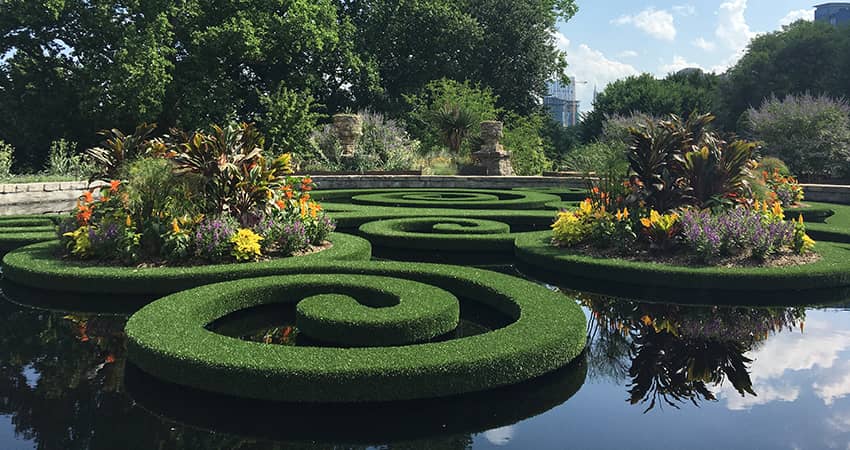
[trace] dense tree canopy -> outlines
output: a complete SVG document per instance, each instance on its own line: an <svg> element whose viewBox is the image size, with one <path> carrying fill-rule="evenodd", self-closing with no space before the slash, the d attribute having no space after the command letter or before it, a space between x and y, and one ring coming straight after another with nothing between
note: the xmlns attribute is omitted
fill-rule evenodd
<svg viewBox="0 0 850 450"><path fill-rule="evenodd" d="M564 73L565 55L556 48L553 33L557 19L569 19L576 11L574 0L534 0L516 3L502 0L146 0L11 0L0 4L0 138L17 147L17 160L27 166L40 167L52 139L66 138L87 146L96 140L95 130L117 127L128 131L141 122L157 122L161 129L176 125L190 129L229 119L273 118L290 109L311 120L310 108L329 114L345 109L366 108L401 113L407 105L403 96L417 94L432 80L444 78L469 81L491 89L499 97L499 107L525 114L535 109L538 96L544 92L546 80ZM288 142L304 134L290 137L280 132L277 141ZM297 123L299 131L311 124Z"/></svg>
<svg viewBox="0 0 850 450"><path fill-rule="evenodd" d="M606 117L619 115L624 116L639 112L658 117L674 114L686 118L693 112L707 112L712 110L715 99L715 93L718 80L718 76L697 71L674 73L661 80L649 74L630 77L614 82L598 95L595 101L593 110L583 119L583 138L587 143L601 136Z"/></svg>
<svg viewBox="0 0 850 450"><path fill-rule="evenodd" d="M758 36L751 43L746 54L728 73L720 88L721 105L718 112L722 123L729 129L739 128L741 116L749 107L758 108L764 99L774 96L782 98L790 94L798 94L829 95L833 97L850 97L850 27L834 27L827 23L799 21L776 32Z"/></svg>

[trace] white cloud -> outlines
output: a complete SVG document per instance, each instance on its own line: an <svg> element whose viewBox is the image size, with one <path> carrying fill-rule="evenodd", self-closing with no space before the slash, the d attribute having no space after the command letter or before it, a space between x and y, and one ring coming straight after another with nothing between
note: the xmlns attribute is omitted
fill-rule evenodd
<svg viewBox="0 0 850 450"><path fill-rule="evenodd" d="M706 70L697 63L687 61L683 56L676 55L671 63L662 65L659 69L658 74L660 76L665 76L668 74L676 72L686 68L698 68L704 71Z"/></svg>
<svg viewBox="0 0 850 450"><path fill-rule="evenodd" d="M779 21L780 26L785 26L795 22L801 19L808 21L814 21L815 13L815 9L814 8L810 9L804 9L791 11Z"/></svg>
<svg viewBox="0 0 850 450"><path fill-rule="evenodd" d="M484 437L493 445L498 446L504 446L509 444L515 433L515 426L506 426L504 427L498 428L491 430L489 430L483 433Z"/></svg>
<svg viewBox="0 0 850 450"><path fill-rule="evenodd" d="M633 50L627 50L620 52L617 56L621 58L631 58L639 56L639 53Z"/></svg>
<svg viewBox="0 0 850 450"><path fill-rule="evenodd" d="M682 5L676 5L672 7L673 12L681 16L692 16L696 14L696 9L694 5L688 4Z"/></svg>
<svg viewBox="0 0 850 450"><path fill-rule="evenodd" d="M559 32L555 32L555 37L558 47L567 52L567 58L569 65L567 70L569 75L575 76L578 83L576 87L577 95L582 112L592 109L593 89L597 88L600 92L611 82L633 75L638 75L639 71L632 65L606 57L602 52L595 50L584 44L573 46L569 39Z"/></svg>
<svg viewBox="0 0 850 450"><path fill-rule="evenodd" d="M846 397L850 392L850 362L845 362L841 366L840 370L833 371L827 376L813 384L813 389L816 395L823 400L824 404L828 406L832 405L836 400Z"/></svg>
<svg viewBox="0 0 850 450"><path fill-rule="evenodd" d="M717 45L713 41L709 41L702 37L700 37L693 41L693 45L703 50L708 52L712 52L717 49Z"/></svg>
<svg viewBox="0 0 850 450"><path fill-rule="evenodd" d="M715 34L719 40L727 49L733 51L732 55L719 65L712 69L718 72L723 72L729 67L733 66L743 56L749 43L756 34L752 32L747 22L744 14L747 8L747 0L731 0L721 4L718 13L718 22Z"/></svg>
<svg viewBox="0 0 850 450"><path fill-rule="evenodd" d="M632 25L644 32L657 39L669 41L674 41L677 33L675 26L673 15L664 10L660 10L650 7L635 15L624 15L612 21L613 24L620 25Z"/></svg>
<svg viewBox="0 0 850 450"><path fill-rule="evenodd" d="M787 385L773 386L768 384L764 384L759 386L753 386L759 396L753 396L749 394L742 396L729 383L724 385L717 398L726 397L726 405L729 410L746 410L750 409L754 406L763 405L778 401L787 402L791 402L796 401L800 393L799 387Z"/></svg>

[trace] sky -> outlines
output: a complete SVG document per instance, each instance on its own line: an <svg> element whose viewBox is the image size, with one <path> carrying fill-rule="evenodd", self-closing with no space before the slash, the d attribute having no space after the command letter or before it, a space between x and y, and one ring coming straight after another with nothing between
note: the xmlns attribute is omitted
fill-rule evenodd
<svg viewBox="0 0 850 450"><path fill-rule="evenodd" d="M568 68L566 74L577 78L577 97L581 102L581 111L591 110L594 86L600 91L611 81L645 72L661 77L687 67L698 67L710 72L723 72L738 61L752 38L759 34L780 30L782 26L799 19L814 20L814 4L824 3L813 0L577 0L580 12L567 23L560 23L556 35L558 46L567 52Z"/></svg>

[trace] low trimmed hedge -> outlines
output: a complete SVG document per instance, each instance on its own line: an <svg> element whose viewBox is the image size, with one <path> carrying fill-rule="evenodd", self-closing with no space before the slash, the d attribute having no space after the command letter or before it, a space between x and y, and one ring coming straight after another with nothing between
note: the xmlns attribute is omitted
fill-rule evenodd
<svg viewBox="0 0 850 450"><path fill-rule="evenodd" d="M20 285L38 288L49 286L51 290L67 292L106 294L163 295L206 284L242 278L266 276L290 268L305 270L310 266L331 261L358 261L371 259L371 245L367 240L354 236L334 232L329 239L333 244L332 248L303 256L283 258L251 263L238 263L185 267L155 267L141 268L98 265L94 263L60 259L58 241L43 242L23 247L10 252L3 258L3 271L5 279Z"/></svg>
<svg viewBox="0 0 850 450"><path fill-rule="evenodd" d="M446 291L422 283L386 277L355 275L336 275L332 280L325 276L310 275L285 277L274 281L275 296L299 301L296 308L296 324L300 332L316 340L348 347L403 345L426 341L450 332L458 326L460 313L458 299Z"/></svg>
<svg viewBox="0 0 850 450"><path fill-rule="evenodd" d="M40 242L56 239L56 225L61 217L54 215L15 215L13 216L0 216L0 256L20 247Z"/></svg>
<svg viewBox="0 0 850 450"><path fill-rule="evenodd" d="M581 353L586 343L586 319L577 304L540 285L503 274L473 268L416 263L360 262L280 268L279 274L317 274L333 279L342 275L368 275L398 278L424 283L450 292L465 301L479 302L515 319L509 326L482 334L453 340L395 347L337 348L289 346L256 343L226 337L207 330L205 326L229 314L251 307L282 301L273 286L287 277L254 278L203 286L166 297L145 306L127 321L128 358L145 372L169 382L234 396L258 399L309 402L344 402L389 401L440 397L484 390L528 380L564 366Z"/></svg>
<svg viewBox="0 0 850 450"><path fill-rule="evenodd" d="M807 230L811 237L817 240L846 243L850 243L850 206L845 205L818 203L809 203L813 206L831 209L834 214L825 219L825 223L806 223Z"/></svg>
<svg viewBox="0 0 850 450"><path fill-rule="evenodd" d="M462 189L374 189L356 190L343 190L321 191L314 193L313 197L322 202L327 211L351 211L358 210L350 206L372 206L437 209L505 210L526 210L543 209L547 203L560 200L558 196L531 191L490 190ZM340 206L340 204L352 204L349 206Z"/></svg>
<svg viewBox="0 0 850 450"><path fill-rule="evenodd" d="M823 223L824 222L835 214L835 205L828 204L807 202L803 206L795 207L785 208L786 217L790 219L797 219L801 214L805 222Z"/></svg>
<svg viewBox="0 0 850 450"><path fill-rule="evenodd" d="M796 266L768 268L685 267L660 263L631 261L612 258L598 258L572 253L568 250L551 245L552 232L537 232L519 236L516 241L516 256L523 264L567 277L574 277L643 286L666 287L691 290L697 289L718 291L718 296L723 291L766 291L779 293L845 287L850 286L850 245L822 242L817 244L816 250L821 256L820 261Z"/></svg>
<svg viewBox="0 0 850 450"><path fill-rule="evenodd" d="M553 195L557 195L562 201L569 202L581 202L589 196L587 189L579 188L514 188L515 191L528 192L535 192Z"/></svg>
<svg viewBox="0 0 850 450"><path fill-rule="evenodd" d="M457 252L500 252L511 251L516 235L511 233L510 226L504 223L490 220L442 217L419 217L384 220L365 223L359 229L361 235L370 240L373 245L387 248L400 249L429 250Z"/></svg>

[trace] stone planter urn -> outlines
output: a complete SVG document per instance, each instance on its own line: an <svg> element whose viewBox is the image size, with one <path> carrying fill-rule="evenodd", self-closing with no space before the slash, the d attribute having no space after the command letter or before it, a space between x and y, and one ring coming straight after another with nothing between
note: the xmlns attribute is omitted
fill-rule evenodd
<svg viewBox="0 0 850 450"><path fill-rule="evenodd" d="M514 175L510 161L510 156L499 142L503 135L503 123L498 121L484 121L480 124L482 144L480 150L471 155L476 165L483 171L485 175L504 176Z"/></svg>
<svg viewBox="0 0 850 450"><path fill-rule="evenodd" d="M348 158L353 157L358 139L362 136L362 120L358 114L337 114L333 116L334 132L339 140L342 148L342 156Z"/></svg>

